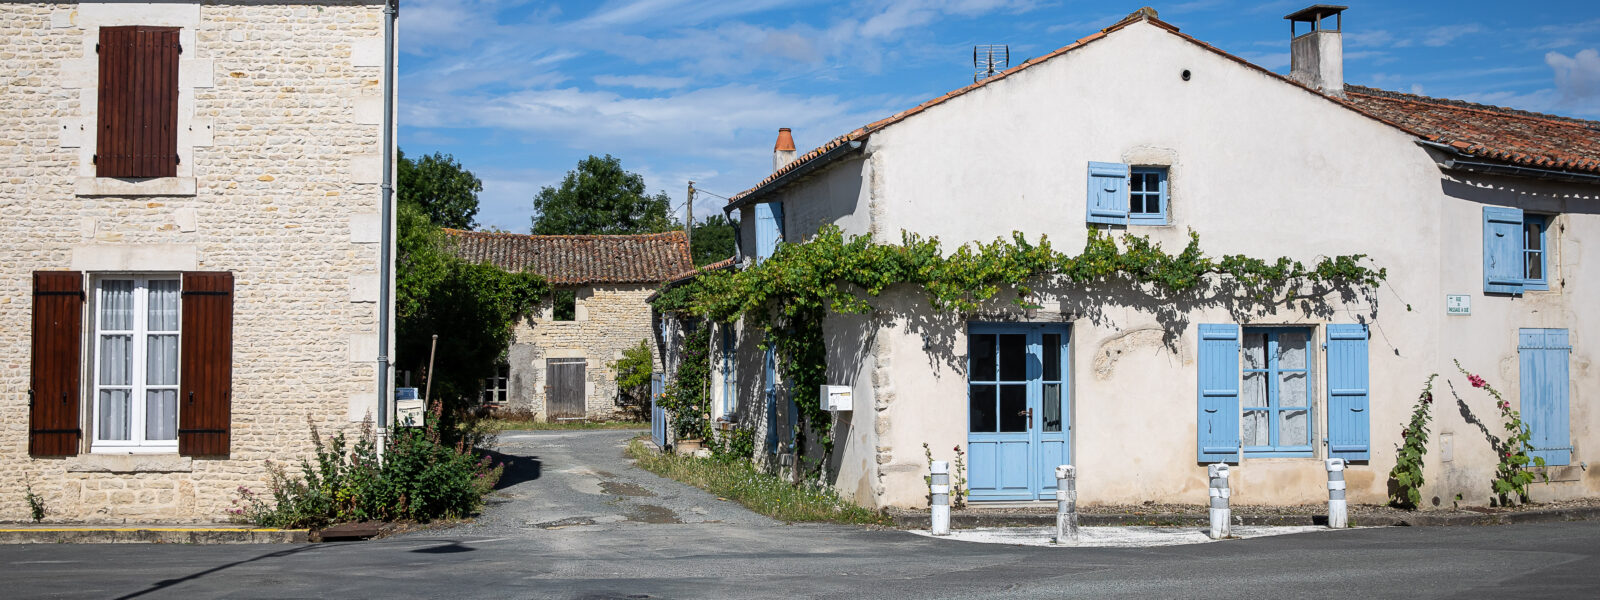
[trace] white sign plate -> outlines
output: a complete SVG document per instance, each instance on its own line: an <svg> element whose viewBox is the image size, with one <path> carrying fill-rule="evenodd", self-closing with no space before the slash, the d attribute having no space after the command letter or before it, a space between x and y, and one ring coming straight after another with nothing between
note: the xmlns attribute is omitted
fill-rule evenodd
<svg viewBox="0 0 1600 600"><path fill-rule="evenodd" d="M1448 315L1471 315L1471 296L1463 294L1448 294L1446 298L1446 309Z"/></svg>

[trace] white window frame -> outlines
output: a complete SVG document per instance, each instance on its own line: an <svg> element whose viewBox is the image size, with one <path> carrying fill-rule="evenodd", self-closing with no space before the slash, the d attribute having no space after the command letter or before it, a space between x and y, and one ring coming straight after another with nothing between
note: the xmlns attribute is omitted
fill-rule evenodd
<svg viewBox="0 0 1600 600"><path fill-rule="evenodd" d="M182 310L181 276L177 273L97 274L93 279L94 302L91 307L93 323L93 335L87 351L91 382L89 405L92 453L176 453L178 448L177 435L171 440L146 440L146 392L152 389L166 389L179 390L181 386ZM132 335L130 385L109 387L130 389L129 440L105 440L100 438L100 392L108 386L101 385L99 355L101 338L106 335ZM146 383L148 337L152 335L177 335L180 350L178 383L168 386L151 386ZM150 281L179 281L179 328L175 331L149 331L148 294ZM134 281L133 330L103 330L101 306L106 281ZM180 396L176 410L181 411L182 400Z"/></svg>
<svg viewBox="0 0 1600 600"><path fill-rule="evenodd" d="M501 363L496 366L494 374L484 379L483 390L480 400L480 404L497 406L505 404L508 398L509 364Z"/></svg>

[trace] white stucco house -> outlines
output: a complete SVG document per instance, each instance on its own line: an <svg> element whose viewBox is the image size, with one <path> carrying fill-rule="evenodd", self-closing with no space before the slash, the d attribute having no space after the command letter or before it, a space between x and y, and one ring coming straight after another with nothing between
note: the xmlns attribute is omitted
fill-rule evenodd
<svg viewBox="0 0 1600 600"><path fill-rule="evenodd" d="M1035 311L998 301L970 315L934 315L920 289L890 287L869 315L828 317L828 383L851 387L855 410L833 414L837 446L825 476L845 497L870 508L926 506L924 442L943 460L957 444L965 449L972 502L1052 499L1054 465L1076 464L1085 503L1204 502L1207 463L1234 462L1234 502L1295 505L1327 500L1323 458L1346 458L1351 501L1382 504L1402 429L1429 373L1447 376L1438 386L1423 502L1487 504L1496 459L1487 436L1501 431L1494 401L1458 376L1453 359L1490 380L1524 413L1549 479L1531 490L1536 501L1597 495L1600 477L1584 466L1600 456L1600 406L1594 405L1600 322L1600 126L1595 122L1345 85L1338 7L1296 12L1292 74L1279 75L1191 37L1144 8L1117 24L999 74L833 139L798 157L782 131L772 175L729 201L726 211L740 213L742 258L769 256L779 243L803 243L825 224L894 244L903 231L941 238L948 248L1022 233L1064 249L1081 247L1091 230L1141 234L1175 251L1196 231L1206 252L1301 260L1362 253L1389 276L1372 294L1332 295L1308 304L1249 306L1228 300L1165 304L1133 291L1046 283L1034 289ZM713 403L719 417L776 435L757 435L769 449L785 447L794 402L818 402L816 390L787 390L754 340L737 333L713 334Z"/></svg>

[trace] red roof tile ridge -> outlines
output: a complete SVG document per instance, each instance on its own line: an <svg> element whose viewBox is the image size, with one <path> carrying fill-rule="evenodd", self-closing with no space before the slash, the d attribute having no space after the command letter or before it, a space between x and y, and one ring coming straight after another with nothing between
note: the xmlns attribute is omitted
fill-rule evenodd
<svg viewBox="0 0 1600 600"><path fill-rule="evenodd" d="M479 231L450 228L440 228L448 235L485 237L497 237L531 239L548 240L559 239L582 240L650 240L675 238L671 241L687 242L686 234L681 230L675 230L664 232L636 234L523 234L511 232L493 231Z"/></svg>
<svg viewBox="0 0 1600 600"><path fill-rule="evenodd" d="M1454 99L1433 97L1350 84L1346 84L1346 93L1398 101L1439 106L1453 109L1494 114L1495 115L1550 122L1554 124L1592 129L1600 128L1600 121L1596 121L1485 104Z"/></svg>

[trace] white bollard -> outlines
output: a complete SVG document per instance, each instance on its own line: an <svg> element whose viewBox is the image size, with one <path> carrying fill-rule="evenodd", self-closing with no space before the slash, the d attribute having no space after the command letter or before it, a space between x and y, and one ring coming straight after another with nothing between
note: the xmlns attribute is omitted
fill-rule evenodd
<svg viewBox="0 0 1600 600"><path fill-rule="evenodd" d="M950 502L949 498L950 488L949 484L950 478L948 461L932 461L930 482L931 490L931 530L933 535L948 535L950 531Z"/></svg>
<svg viewBox="0 0 1600 600"><path fill-rule="evenodd" d="M1230 536L1231 511L1229 507L1230 492L1229 479L1229 468L1227 464L1220 463L1208 465L1210 506L1209 512L1210 520L1209 536L1213 539L1222 539Z"/></svg>
<svg viewBox="0 0 1600 600"><path fill-rule="evenodd" d="M1058 502L1058 508L1056 534L1054 542L1058 544L1067 543L1077 543L1079 536L1079 520L1076 508L1077 495L1075 475L1075 467L1071 465L1058 465L1055 470L1057 481L1056 497Z"/></svg>
<svg viewBox="0 0 1600 600"><path fill-rule="evenodd" d="M1328 520L1327 524L1329 528L1348 528L1346 492L1346 484L1344 476L1346 461L1340 458L1330 458L1325 461L1328 477L1329 505Z"/></svg>

